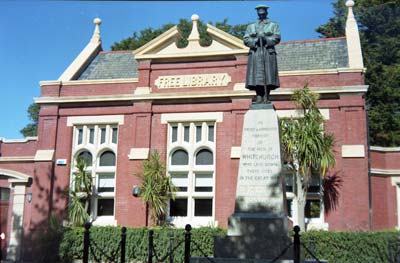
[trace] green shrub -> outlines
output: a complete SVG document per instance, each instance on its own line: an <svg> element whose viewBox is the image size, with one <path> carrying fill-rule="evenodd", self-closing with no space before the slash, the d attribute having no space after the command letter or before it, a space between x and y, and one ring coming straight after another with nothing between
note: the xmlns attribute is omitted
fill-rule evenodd
<svg viewBox="0 0 400 263"><path fill-rule="evenodd" d="M121 238L121 227L99 227L93 226L90 230L90 235L91 245L94 249L93 253L97 259L108 262L106 255L112 257L117 250ZM184 256L184 246L183 244L185 231L183 229L165 228L154 228L154 245L158 258L161 259L168 253L170 242L170 235L173 235L173 247L178 246L174 253L174 262L183 262ZM126 249L126 258L127 262L132 261L147 261L148 249L148 234L149 232L147 228L127 228ZM84 228L78 227L70 228L65 231L59 247L59 254L62 262L72 262L73 259L81 259L83 256L83 240ZM192 235L191 256L201 256L202 254L197 246L199 246L202 251L208 255L213 255L214 236L221 236L226 234L226 231L218 228L212 228L204 227L191 230ZM89 259L95 259L91 253L89 253Z"/></svg>
<svg viewBox="0 0 400 263"><path fill-rule="evenodd" d="M310 238L313 237L315 241L315 248L314 253L317 258L328 260L329 263L379 263L394 262L393 258L399 248L399 243L400 231L352 232L320 231L309 231L302 234L301 239L304 244L309 248ZM310 258L310 256L306 254L306 258Z"/></svg>
<svg viewBox="0 0 400 263"><path fill-rule="evenodd" d="M311 236L315 241L315 248L314 253L318 258L327 260L331 263L380 263L393 262L397 251L400 247L400 231L354 232L318 231L309 231L301 234L301 239L304 245L309 247ZM120 241L121 227L99 227L93 226L90 231L91 242L94 249L94 253L97 259L101 259L106 262L110 261L96 248L98 247L107 255L112 256L118 248ZM173 234L173 247L179 245L174 253L174 262L177 263L183 262L184 256L184 247L183 243L185 231L183 229L167 228L154 228L154 244L158 259L162 259L169 252L170 239L170 235ZM59 256L63 262L72 262L73 259L81 259L83 255L83 237L84 229L79 227L65 229L59 248ZM149 232L147 228L127 228L126 251L126 261L147 261L148 237ZM202 256L201 250L208 255L213 255L214 236L223 236L227 232L218 228L210 228L205 227L192 229L192 233L191 256ZM311 258L303 248L301 249L306 258ZM90 252L89 257L93 261L93 256ZM157 262L156 258L153 262Z"/></svg>

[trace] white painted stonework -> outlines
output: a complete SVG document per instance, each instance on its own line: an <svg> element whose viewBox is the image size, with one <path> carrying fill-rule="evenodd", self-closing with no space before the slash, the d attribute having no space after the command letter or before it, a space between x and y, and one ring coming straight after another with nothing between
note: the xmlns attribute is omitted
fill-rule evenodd
<svg viewBox="0 0 400 263"><path fill-rule="evenodd" d="M345 3L348 8L348 14L346 22L346 29L345 27L346 34L347 46L348 50L349 66L351 68L363 69L364 67L359 33L357 22L355 19L352 9L354 5L354 1L349 0Z"/></svg>
<svg viewBox="0 0 400 263"><path fill-rule="evenodd" d="M364 145L342 145L341 149L342 151L342 157L345 158L361 158L365 157L365 149Z"/></svg>
<svg viewBox="0 0 400 263"><path fill-rule="evenodd" d="M161 122L162 124L166 124L170 122L178 122L199 121L211 121L222 122L223 120L223 113L221 112L198 112L194 113L173 113L161 114Z"/></svg>
<svg viewBox="0 0 400 263"><path fill-rule="evenodd" d="M129 159L132 160L143 160L148 159L150 149L148 148L131 148L130 153L128 156Z"/></svg>
<svg viewBox="0 0 400 263"><path fill-rule="evenodd" d="M98 52L102 50L100 32L99 25L100 27L101 21L99 18L94 19L95 29L92 37L90 41L87 45L70 65L58 79L60 81L69 81L73 79L80 70L98 54Z"/></svg>
<svg viewBox="0 0 400 263"><path fill-rule="evenodd" d="M108 124L114 124L123 125L124 123L124 115L100 115L98 116L84 116L68 117L67 120L67 126L82 125L97 124L95 125Z"/></svg>
<svg viewBox="0 0 400 263"><path fill-rule="evenodd" d="M231 148L231 152L230 157L233 159L238 159L240 158L241 148L240 146L234 146L232 147Z"/></svg>
<svg viewBox="0 0 400 263"><path fill-rule="evenodd" d="M215 73L213 74L202 74L182 75L178 75L160 76L155 80L155 84L159 89L178 88L209 87L214 87L227 86L231 81L231 76L226 73Z"/></svg>
<svg viewBox="0 0 400 263"><path fill-rule="evenodd" d="M52 161L53 159L54 154L54 150L37 150L36 154L34 158L35 161Z"/></svg>

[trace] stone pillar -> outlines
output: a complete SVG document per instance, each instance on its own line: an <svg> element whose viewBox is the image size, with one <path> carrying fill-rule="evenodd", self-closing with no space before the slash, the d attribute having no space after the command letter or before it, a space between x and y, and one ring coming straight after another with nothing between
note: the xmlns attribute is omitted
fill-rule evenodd
<svg viewBox="0 0 400 263"><path fill-rule="evenodd" d="M252 105L251 109L246 113L243 128L240 160L234 213L229 219L228 237L215 239L214 256L220 258L253 259L274 259L291 241L288 236L288 221L284 209L284 195L281 177L281 155L279 129L277 114L271 104L264 104L260 105Z"/></svg>
<svg viewBox="0 0 400 263"><path fill-rule="evenodd" d="M11 229L9 245L7 251L7 260L16 261L21 259L21 246L23 234L23 224L25 201L25 197L26 187L25 183L12 183L13 191L12 215L11 222Z"/></svg>

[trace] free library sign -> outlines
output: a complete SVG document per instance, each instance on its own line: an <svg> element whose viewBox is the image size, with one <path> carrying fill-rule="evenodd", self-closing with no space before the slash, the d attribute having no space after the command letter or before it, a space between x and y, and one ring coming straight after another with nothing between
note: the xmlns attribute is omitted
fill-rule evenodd
<svg viewBox="0 0 400 263"><path fill-rule="evenodd" d="M226 73L217 73L215 74L204 74L184 75L180 75L160 76L155 80L155 84L159 89L178 88L206 87L214 87L227 86L231 81L231 76Z"/></svg>

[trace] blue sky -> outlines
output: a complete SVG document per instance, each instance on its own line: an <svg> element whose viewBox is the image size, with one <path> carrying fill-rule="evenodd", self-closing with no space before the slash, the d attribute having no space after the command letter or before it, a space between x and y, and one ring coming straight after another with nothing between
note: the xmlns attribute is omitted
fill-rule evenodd
<svg viewBox="0 0 400 263"><path fill-rule="evenodd" d="M0 72L1 80L0 113L0 137L11 138L23 138L19 132L29 121L27 116L26 109L33 101L33 97L40 96L39 80L56 80L85 46L90 39L94 28L93 19L99 16L102 20L101 31L104 50L110 50L110 46L114 43L130 36L133 32L149 27L156 28L167 23L177 23L180 17L189 19L193 13L198 14L203 22L220 21L227 17L230 24L240 24L252 22L257 18L254 8L257 4L266 3L270 6L269 17L280 24L283 41L301 40L318 38L315 28L327 22L329 18L333 16L331 3L335 0L277 0L268 2L264 1L194 1L188 2L174 1L170 2L138 1L113 2L101 1L0 1Z"/></svg>

